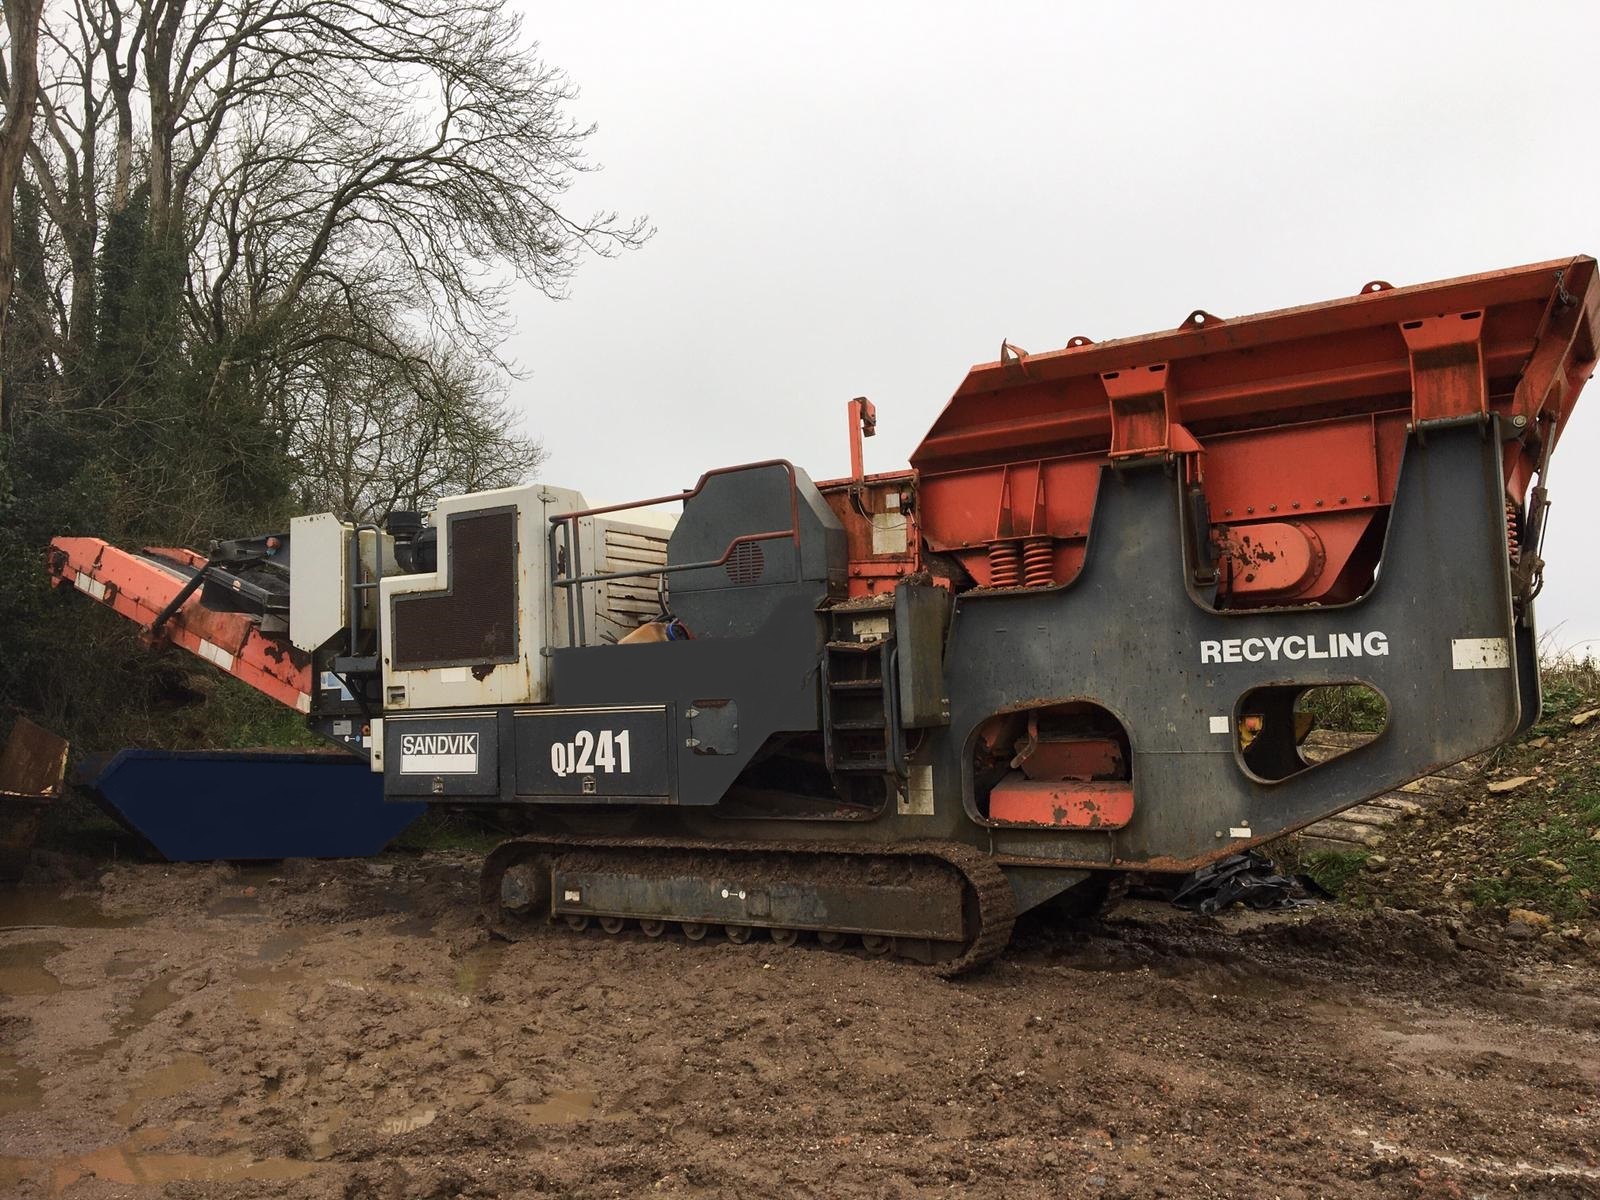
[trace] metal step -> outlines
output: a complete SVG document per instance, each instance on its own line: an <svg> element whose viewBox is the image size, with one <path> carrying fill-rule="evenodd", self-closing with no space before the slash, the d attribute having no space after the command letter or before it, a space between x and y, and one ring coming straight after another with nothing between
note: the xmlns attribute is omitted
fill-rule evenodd
<svg viewBox="0 0 1600 1200"><path fill-rule="evenodd" d="M863 757L847 757L836 753L834 763L836 769L843 771L860 771L883 772L888 771L888 760L886 755L874 755Z"/></svg>
<svg viewBox="0 0 1600 1200"><path fill-rule="evenodd" d="M883 686L882 678L840 680L829 678L829 689L844 691L881 690Z"/></svg>

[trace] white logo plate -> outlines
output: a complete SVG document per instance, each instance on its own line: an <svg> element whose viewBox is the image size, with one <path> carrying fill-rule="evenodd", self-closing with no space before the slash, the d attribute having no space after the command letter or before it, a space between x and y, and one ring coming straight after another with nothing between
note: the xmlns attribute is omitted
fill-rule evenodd
<svg viewBox="0 0 1600 1200"><path fill-rule="evenodd" d="M405 775L477 774L479 767L479 732L458 732L451 733L403 734L400 740L400 773Z"/></svg>

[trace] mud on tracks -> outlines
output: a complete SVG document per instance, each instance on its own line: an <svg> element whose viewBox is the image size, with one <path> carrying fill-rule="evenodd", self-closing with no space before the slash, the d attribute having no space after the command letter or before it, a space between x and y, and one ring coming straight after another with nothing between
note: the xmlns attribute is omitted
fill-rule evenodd
<svg viewBox="0 0 1600 1200"><path fill-rule="evenodd" d="M1211 920L1136 902L1102 921L1055 927L1023 922L1008 954L982 974L951 982L911 965L767 943L683 942L550 930L513 945L487 941L475 924L475 857L431 854L346 864L288 863L249 869L123 865L81 881L68 920L53 920L54 893L32 893L27 920L0 921L0 1193L28 1196L576 1197L1267 1196L1588 1196L1600 1194L1600 972L1593 961L1465 951L1428 918L1386 912Z"/></svg>

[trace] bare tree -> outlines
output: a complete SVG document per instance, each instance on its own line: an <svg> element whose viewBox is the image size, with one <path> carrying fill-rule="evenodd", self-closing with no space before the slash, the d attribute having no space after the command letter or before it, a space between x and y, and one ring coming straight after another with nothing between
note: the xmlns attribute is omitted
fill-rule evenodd
<svg viewBox="0 0 1600 1200"><path fill-rule="evenodd" d="M46 17L38 122L27 159L51 226L53 311L50 351L70 394L114 423L113 456L151 458L146 488L125 489L132 510L180 502L182 487L226 491L230 457L259 453L239 421L264 423L298 474L297 494L354 511L523 478L538 464L538 444L518 434L506 407L498 345L509 324L508 287L517 276L558 297L583 254L608 254L639 244L651 231L610 211L577 217L565 203L590 130L564 115L576 89L542 60L503 0L62 0ZM195 478L185 484L168 461L168 448L195 441L185 422L204 422L215 465L177 454ZM144 390L182 405L128 403ZM345 466L335 471L335 432L343 429Z"/></svg>
<svg viewBox="0 0 1600 1200"><path fill-rule="evenodd" d="M591 131L563 115L576 90L561 72L542 63L503 0L212 0L190 10L182 0L133 0L137 18L128 36L142 46L143 89L148 98L148 178L151 237L158 241L186 228L192 261L191 300L215 327L222 325L225 294L246 266L256 267L251 319L271 324L320 281L378 264L401 283L419 315L456 335L490 335L501 323L506 266L551 295L559 295L582 252L611 253L642 241L648 230L611 212L576 218L559 203L576 175L587 169L581 145ZM270 261L259 253L270 238Z"/></svg>
<svg viewBox="0 0 1600 1200"><path fill-rule="evenodd" d="M314 355L296 357L288 366L292 373L275 388L287 402L302 406L283 425L293 431L290 451L298 469L298 507L371 520L396 509L423 510L447 494L513 485L529 478L545 457L540 445L520 434L507 408L499 374L448 350L400 361L365 354L354 344L328 339Z"/></svg>

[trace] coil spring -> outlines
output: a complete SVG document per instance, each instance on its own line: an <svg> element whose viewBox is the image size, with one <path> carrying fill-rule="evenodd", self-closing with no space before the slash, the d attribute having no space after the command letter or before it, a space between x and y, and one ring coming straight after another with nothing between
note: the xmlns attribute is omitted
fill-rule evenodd
<svg viewBox="0 0 1600 1200"><path fill-rule="evenodd" d="M1520 558L1521 516L1519 508L1514 501L1506 500L1505 511L1506 529L1510 563L1514 566L1519 564Z"/></svg>
<svg viewBox="0 0 1600 1200"><path fill-rule="evenodd" d="M1025 587L1046 587L1055 583L1053 538L1045 537L1031 539L1025 543L1022 553L1023 581Z"/></svg>
<svg viewBox="0 0 1600 1200"><path fill-rule="evenodd" d="M1018 586L1021 581L1020 549L1016 543L1000 542L992 542L989 548L990 586L998 588Z"/></svg>

